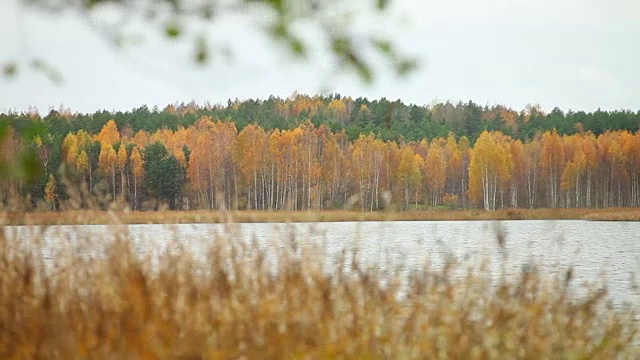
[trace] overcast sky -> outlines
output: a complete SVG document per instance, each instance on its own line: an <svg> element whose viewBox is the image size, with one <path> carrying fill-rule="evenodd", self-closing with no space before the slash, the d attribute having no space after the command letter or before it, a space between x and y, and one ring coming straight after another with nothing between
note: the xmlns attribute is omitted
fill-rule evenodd
<svg viewBox="0 0 640 360"><path fill-rule="evenodd" d="M144 38L141 44L115 48L85 19L70 13L53 16L21 8L16 0L2 0L0 6L0 63L16 59L23 63L37 55L53 65L65 76L62 84L56 86L40 74L22 68L13 79L0 78L0 111L22 110L35 105L41 112L63 105L75 111L128 110L143 104L162 107L175 102L225 103L228 98L262 98L274 95L285 97L295 91L312 94L324 90L354 97L387 98L420 104L449 100L472 100L483 105L500 103L519 109L530 103L538 103L548 110L558 106L565 110L640 109L640 24L640 1L629 0L394 0L394 6L384 20L364 13L355 29L388 33L401 49L419 60L421 67L406 79L398 79L388 72L378 72L374 85L365 85L352 74L334 73L326 54L316 48L318 56L303 64L290 58L277 46L269 42L256 28L254 20L232 16L219 20L207 30L215 50L229 45L234 58L225 60L214 52L214 61L204 69L190 62L192 42L186 38L172 44L160 37L158 29L129 23L130 34ZM315 33L302 26L301 33L314 40ZM187 36L208 28L190 26Z"/></svg>

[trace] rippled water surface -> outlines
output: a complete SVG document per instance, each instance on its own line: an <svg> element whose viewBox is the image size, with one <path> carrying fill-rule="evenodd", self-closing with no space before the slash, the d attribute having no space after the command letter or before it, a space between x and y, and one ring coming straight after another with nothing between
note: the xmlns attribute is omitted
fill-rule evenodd
<svg viewBox="0 0 640 360"><path fill-rule="evenodd" d="M390 269L400 267L407 270L423 265L428 259L434 267L440 266L447 257L454 256L466 264L478 264L481 259L491 259L492 271L501 272L502 259L506 259L505 272L514 274L537 265L542 271L553 273L573 268L576 287L586 282L606 285L615 304L629 303L640 307L640 292L638 288L640 268L640 223L628 222L547 221L513 221L501 222L479 221L447 221L435 222L423 221L419 222L344 222L336 223L256 224L130 225L127 229L100 225L74 226L55 226L44 229L23 227L6 227L5 231L12 238L24 239L38 235L43 239L41 250L46 258L53 250L78 241L85 243L99 242L119 231L125 231L134 239L137 252L144 254L155 248L161 248L175 239L197 253L202 253L206 244L220 235L230 235L235 238L253 239L261 246L281 246L284 240L298 244L309 242L322 245L327 260L338 256L341 251L356 249L360 257L367 265ZM504 238L504 248L498 245L498 237Z"/></svg>

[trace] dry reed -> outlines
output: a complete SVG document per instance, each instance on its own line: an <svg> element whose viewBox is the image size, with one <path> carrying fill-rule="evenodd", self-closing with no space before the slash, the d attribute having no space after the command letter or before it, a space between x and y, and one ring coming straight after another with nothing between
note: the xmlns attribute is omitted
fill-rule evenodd
<svg viewBox="0 0 640 360"><path fill-rule="evenodd" d="M21 242L0 238L0 358L209 359L365 358L540 359L632 359L638 356L638 328L632 313L624 313L608 307L605 291L592 291L581 297L570 292L571 273L562 278L552 278L535 271L524 272L517 277L493 279L480 269L469 269L464 276L453 275L463 269L453 261L439 271L426 266L401 280L397 273L364 266L355 254L343 253L329 270L314 246L291 242L270 252L259 250L255 244L224 236L212 239L203 259L184 247L178 246L153 258L137 254L125 232L112 242L99 242L103 249L89 257L86 251L64 251L47 260L39 253L39 243L33 239ZM99 245L87 239L93 250Z"/></svg>
<svg viewBox="0 0 640 360"><path fill-rule="evenodd" d="M227 222L246 223L287 222L328 222L351 221L427 221L468 220L549 220L553 219L633 221L640 221L640 210L627 208L587 209L501 209L493 211L477 210L431 210L367 212L344 210L306 211L254 211L250 210L232 211L125 211L78 210L33 212L5 212L3 218L3 223L9 225L48 225L71 224L109 224L116 221L128 224L207 223L223 223Z"/></svg>

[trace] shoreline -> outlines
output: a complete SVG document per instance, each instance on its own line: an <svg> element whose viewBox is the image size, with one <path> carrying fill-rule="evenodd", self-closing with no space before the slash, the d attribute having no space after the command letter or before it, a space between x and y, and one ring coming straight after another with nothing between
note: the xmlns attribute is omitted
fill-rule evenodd
<svg viewBox="0 0 640 360"><path fill-rule="evenodd" d="M501 209L493 211L479 210L419 210L376 212L367 212L343 210L308 211L256 211L252 210L226 211L121 211L86 210L33 212L5 212L0 215L0 220L3 225L82 225L105 224L168 224L213 223L276 223L299 222L333 222L356 221L480 221L503 220L577 220L600 221L640 221L640 208L607 208L605 209Z"/></svg>

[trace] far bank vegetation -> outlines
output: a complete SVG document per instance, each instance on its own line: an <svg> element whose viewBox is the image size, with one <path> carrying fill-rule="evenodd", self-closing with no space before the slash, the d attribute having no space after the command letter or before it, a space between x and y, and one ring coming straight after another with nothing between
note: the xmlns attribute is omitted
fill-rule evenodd
<svg viewBox="0 0 640 360"><path fill-rule="evenodd" d="M130 112L79 114L62 108L42 117L36 112L0 114L3 165L25 154L34 154L28 165L43 170L31 179L3 176L0 195L7 210L73 210L91 208L107 209L114 202L119 209L144 210L172 209L187 210L328 210L343 209L365 211L500 209L505 208L587 208L636 207L640 205L640 114L627 111L563 112L556 108L548 114L533 105L519 112L503 106L482 107L472 102L455 104L446 103L424 106L381 100L354 99L333 95L325 97L295 94L285 99L271 97L267 100L230 101L227 105L169 105L163 110L141 107Z"/></svg>

